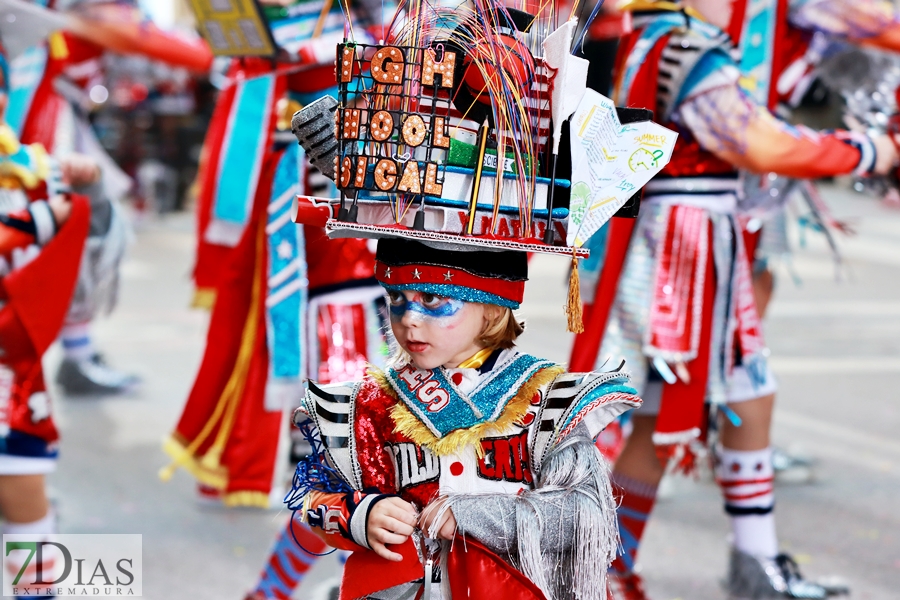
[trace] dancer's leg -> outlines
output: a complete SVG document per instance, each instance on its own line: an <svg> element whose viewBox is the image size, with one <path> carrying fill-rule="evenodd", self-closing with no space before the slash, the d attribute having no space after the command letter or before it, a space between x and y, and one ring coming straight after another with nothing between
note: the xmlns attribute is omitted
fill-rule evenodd
<svg viewBox="0 0 900 600"><path fill-rule="evenodd" d="M45 494L45 476L40 474L29 474L25 475L0 475L0 513L4 519L0 533L11 535L27 534L30 540L45 539L57 532L56 519ZM50 597L43 595L46 585L37 585L34 581L53 580L48 575L53 572L54 564L58 564L59 557L54 556L54 552L46 552L32 558L25 549L11 552L5 559L8 567L13 574L20 572L27 566L29 576L37 576L35 580L30 582L27 576L16 585L17 594L43 598ZM37 564L38 556L43 560L42 564Z"/></svg>
<svg viewBox="0 0 900 600"><path fill-rule="evenodd" d="M626 574L633 571L636 558L645 526L655 502L657 490L665 470L657 457L652 438L656 423L656 417L635 415L632 420L633 430L626 443L624 448L615 465L613 476L615 492L619 497L620 504L617 513L622 543L622 552L614 562L612 568L618 574Z"/></svg>
<svg viewBox="0 0 900 600"><path fill-rule="evenodd" d="M308 571L317 559L317 555L323 553L327 548L323 541L310 530L305 524L291 520L281 532L278 537L258 583L247 598L254 600L279 600L288 599L292 593L300 584Z"/></svg>
<svg viewBox="0 0 900 600"><path fill-rule="evenodd" d="M56 380L67 395L98 394L115 394L127 392L135 387L140 381L137 376L118 371L107 365L94 346L91 331L91 321L65 324L60 333L64 354L64 358L58 371Z"/></svg>
<svg viewBox="0 0 900 600"><path fill-rule="evenodd" d="M26 475L0 475L0 514L6 524L26 524L38 521L45 518L50 511L50 506L45 493L45 475L33 474Z"/></svg>
<svg viewBox="0 0 900 600"><path fill-rule="evenodd" d="M773 474L769 433L774 402L774 394L753 400L731 404L731 409L741 418L741 426L736 426L727 419L722 428L721 445L717 452L716 476L725 498L725 509L730 519L734 549L757 557L773 558L778 554L778 547L774 518Z"/></svg>

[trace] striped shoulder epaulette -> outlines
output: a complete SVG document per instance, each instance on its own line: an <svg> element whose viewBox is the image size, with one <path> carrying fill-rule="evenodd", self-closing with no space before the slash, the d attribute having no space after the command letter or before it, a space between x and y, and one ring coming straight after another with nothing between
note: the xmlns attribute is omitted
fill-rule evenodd
<svg viewBox="0 0 900 600"><path fill-rule="evenodd" d="M546 455L580 423L587 423L590 436L594 437L619 415L642 404L634 389L628 386L628 375L619 371L612 372L566 373L559 376L543 390L540 406L537 415L537 428L531 439L530 455L534 472L539 473Z"/></svg>
<svg viewBox="0 0 900 600"><path fill-rule="evenodd" d="M320 387L310 381L300 415L295 413L294 422L306 418L311 419L317 427L329 461L352 487L357 490L361 488L361 479L360 468L354 452L353 419L354 406L353 401L359 384L347 383L325 385Z"/></svg>

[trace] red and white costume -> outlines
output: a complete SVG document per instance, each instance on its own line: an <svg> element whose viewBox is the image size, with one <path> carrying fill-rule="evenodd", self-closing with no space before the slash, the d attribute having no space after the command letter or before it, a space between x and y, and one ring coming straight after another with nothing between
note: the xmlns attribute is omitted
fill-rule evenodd
<svg viewBox="0 0 900 600"><path fill-rule="evenodd" d="M87 235L90 212L86 199L74 195L71 216L58 232L46 200L46 186L42 184L26 190L25 183L9 173L2 165L0 192L7 207L17 204L22 208L0 212L0 412L0 474L39 474L54 470L59 436L52 417L52 409L45 382L41 362L44 353L57 337L70 304L78 273L81 253ZM4 123L1 135L4 154L21 150Z"/></svg>
<svg viewBox="0 0 900 600"><path fill-rule="evenodd" d="M625 357L648 409L658 407L656 442L665 446L687 442L697 436L704 423L704 401L725 402L736 362L751 367L750 378L761 396L771 391L772 380L763 363L764 342L751 290L750 264L737 211L739 181L737 168L718 156L730 153L741 157L745 168L806 178L853 172L865 173L874 165L874 148L868 138L843 133L824 135L780 124L763 108L756 105L740 85L741 72L729 53L732 46L726 34L694 18L686 29L683 14L662 10L650 10L634 14L635 31L621 40L616 98L619 103L653 109L664 124L680 132L672 160L647 187L638 221L613 218L598 293L586 316L586 332L577 339L571 362L573 369L591 368L599 356ZM647 374L682 362L690 377L687 383L670 372L655 375L649 390Z"/></svg>

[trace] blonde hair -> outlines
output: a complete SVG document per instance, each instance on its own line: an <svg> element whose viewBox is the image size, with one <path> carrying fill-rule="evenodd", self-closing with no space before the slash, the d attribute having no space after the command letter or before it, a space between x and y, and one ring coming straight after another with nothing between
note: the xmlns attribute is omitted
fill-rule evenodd
<svg viewBox="0 0 900 600"><path fill-rule="evenodd" d="M478 339L479 343L486 348L497 349L508 349L514 347L516 339L524 332L524 322L519 322L511 308L485 304L485 313L486 323Z"/></svg>

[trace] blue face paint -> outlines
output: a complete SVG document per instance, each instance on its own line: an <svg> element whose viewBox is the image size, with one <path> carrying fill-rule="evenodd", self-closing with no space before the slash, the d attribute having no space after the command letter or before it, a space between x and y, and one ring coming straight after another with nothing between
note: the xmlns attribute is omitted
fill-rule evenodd
<svg viewBox="0 0 900 600"><path fill-rule="evenodd" d="M393 318L402 319L406 312L412 312L427 318L442 319L456 315L463 307L464 301L456 299L424 294L416 293L413 300L408 300L406 296L398 292L390 292L390 310ZM434 298L428 302L421 302L425 298Z"/></svg>

